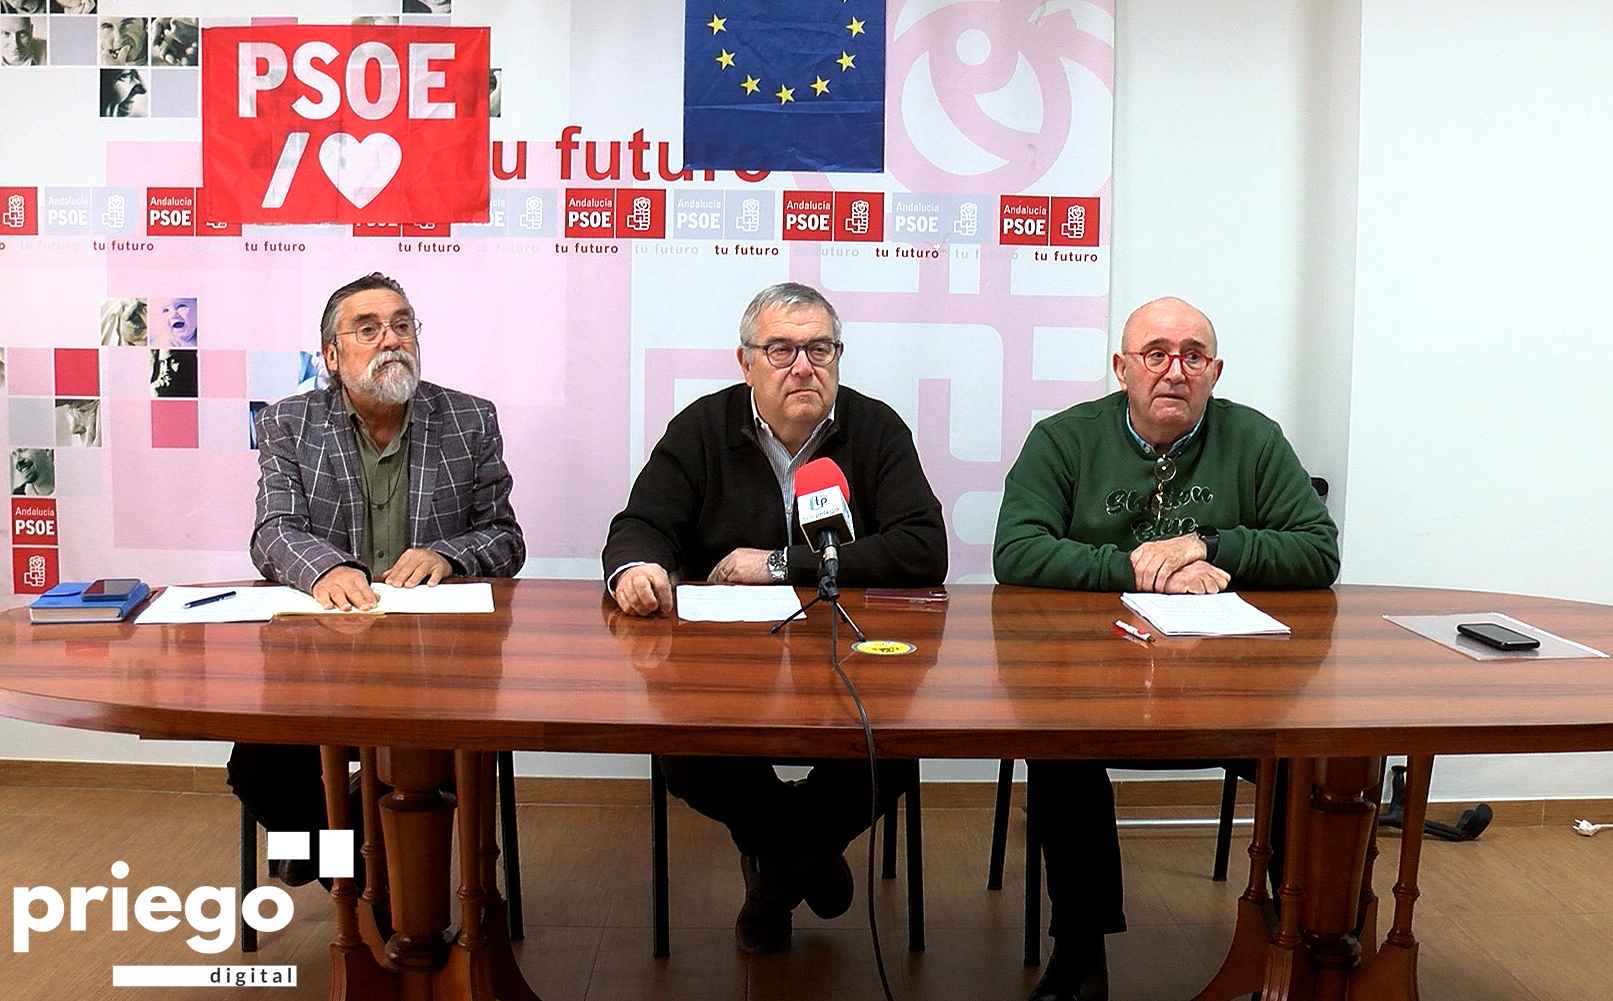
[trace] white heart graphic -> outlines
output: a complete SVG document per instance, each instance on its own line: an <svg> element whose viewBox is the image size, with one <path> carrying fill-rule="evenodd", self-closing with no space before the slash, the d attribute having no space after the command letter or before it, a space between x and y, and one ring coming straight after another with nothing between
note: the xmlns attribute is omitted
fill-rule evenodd
<svg viewBox="0 0 1613 1001"><path fill-rule="evenodd" d="M320 146L319 161L326 175L341 194L361 210L383 191L395 176L401 164L402 152L399 144L390 134L373 133L361 141L346 133L336 133L327 137Z"/></svg>

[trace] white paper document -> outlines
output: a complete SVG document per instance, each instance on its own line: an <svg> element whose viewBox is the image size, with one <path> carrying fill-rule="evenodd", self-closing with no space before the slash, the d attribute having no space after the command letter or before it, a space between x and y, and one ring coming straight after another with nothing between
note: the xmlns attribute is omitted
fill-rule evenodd
<svg viewBox="0 0 1613 1001"><path fill-rule="evenodd" d="M312 596L292 588L280 586L238 588L232 596L191 608L182 607L188 602L231 591L226 587L187 587L169 586L163 590L137 618L136 624L184 624L270 621L274 616L284 614L368 614L359 612L339 613L324 609ZM392 614L429 613L477 614L493 612L494 607L490 584L483 582L457 584L440 584L435 587L397 588L378 583L372 587L381 601L376 611Z"/></svg>
<svg viewBox="0 0 1613 1001"><path fill-rule="evenodd" d="M1167 636L1224 636L1289 634L1289 627L1243 600L1236 592L1225 592L1211 595L1170 595L1150 593L1124 593L1121 600L1125 606L1146 619L1161 633Z"/></svg>
<svg viewBox="0 0 1613 1001"><path fill-rule="evenodd" d="M800 609L801 603L793 587L783 585L678 585L676 599L678 617L683 621L771 622L786 618Z"/></svg>

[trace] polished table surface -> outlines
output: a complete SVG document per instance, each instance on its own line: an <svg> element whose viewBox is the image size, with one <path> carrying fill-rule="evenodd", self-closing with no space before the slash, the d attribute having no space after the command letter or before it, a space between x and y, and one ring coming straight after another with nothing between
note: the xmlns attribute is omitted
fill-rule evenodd
<svg viewBox="0 0 1613 1001"><path fill-rule="evenodd" d="M1226 960L1194 1001L1230 1001L1257 991L1280 1001L1417 1001L1416 940L1412 930L1422 826L1434 753L1613 749L1613 666L1607 659L1475 661L1383 620L1383 614L1503 612L1594 648L1613 648L1613 616L1607 606L1473 592L1346 586L1326 590L1246 593L1246 599L1291 626L1291 636L1131 641L1114 634L1113 619L1127 617L1116 595L1002 587L958 587L942 608L873 605L849 591L845 602L869 637L909 641L917 650L905 656L848 655L844 666L859 688L886 756L1260 758L1250 875ZM510 748L615 752L674 751L789 756L862 754L854 710L829 669L829 613L821 608L775 637L761 624L700 624L622 616L593 582L494 582L496 612L480 616L324 616L251 624L134 627L128 624L30 626L25 609L0 615L0 716L147 736L321 743L331 826L349 828L346 744L363 746L366 890L335 880L336 936L332 943L332 1001L536 1001L512 958L494 874L492 750ZM1409 773L1392 927L1380 944L1371 877L1384 754L1408 753ZM1288 797L1281 923L1271 921L1265 885L1277 758L1288 758L1294 795ZM450 931L447 886L451 823L457 823L462 923Z"/></svg>
<svg viewBox="0 0 1613 1001"><path fill-rule="evenodd" d="M24 608L0 616L0 716L156 737L324 743L366 741L400 746L619 752L685 751L857 755L864 750L853 707L828 668L828 615L820 608L774 637L764 624L692 623L622 616L594 582L493 581L496 611L489 615L280 619L271 623L137 627L129 624L32 626ZM865 603L860 591L846 592L846 607L870 637L907 640L919 649L906 657L846 655L846 669L861 691L884 754L936 757L1114 756L1215 757L1534 751L1613 748L1613 662L1604 659L1476 662L1381 619L1384 613L1502 612L1598 649L1613 650L1613 609L1600 605L1478 592L1358 586L1322 590L1245 592L1244 597L1292 627L1291 637L1163 639L1147 646L1115 636L1110 623L1126 614L1116 595L1008 587L958 586L942 611Z"/></svg>

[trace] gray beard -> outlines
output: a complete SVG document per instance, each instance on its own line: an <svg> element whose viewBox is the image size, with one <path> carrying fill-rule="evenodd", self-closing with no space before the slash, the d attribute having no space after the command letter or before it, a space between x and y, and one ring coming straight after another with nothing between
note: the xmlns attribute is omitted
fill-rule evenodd
<svg viewBox="0 0 1613 1001"><path fill-rule="evenodd" d="M369 364L354 388L361 394L387 404L401 405L410 401L418 386L419 380L416 360L412 354L402 349L377 354ZM400 366L387 365L394 361L402 362ZM384 365L387 371L378 375Z"/></svg>

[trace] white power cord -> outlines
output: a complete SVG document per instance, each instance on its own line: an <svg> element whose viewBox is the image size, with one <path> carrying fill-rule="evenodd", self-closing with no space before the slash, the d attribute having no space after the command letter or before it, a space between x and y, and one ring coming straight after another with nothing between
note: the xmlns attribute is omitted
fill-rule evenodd
<svg viewBox="0 0 1613 1001"><path fill-rule="evenodd" d="M1613 829L1613 823L1603 824L1597 824L1585 819L1575 819L1573 829L1576 833L1586 837L1591 837L1603 830Z"/></svg>

